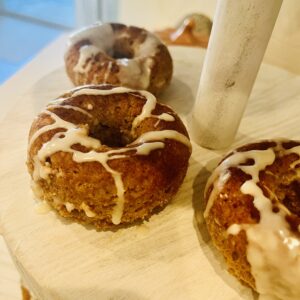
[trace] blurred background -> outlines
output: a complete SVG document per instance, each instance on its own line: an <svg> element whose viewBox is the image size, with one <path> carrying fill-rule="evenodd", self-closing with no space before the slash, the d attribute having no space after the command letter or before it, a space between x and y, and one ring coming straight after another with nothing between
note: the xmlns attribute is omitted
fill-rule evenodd
<svg viewBox="0 0 300 300"><path fill-rule="evenodd" d="M18 0L0 0L0 83L12 75L22 66L32 59L34 55L40 51L45 46L63 32L71 29L75 27L76 18L75 11L75 0L47 0L43 1L33 0L26 1Z"/></svg>
<svg viewBox="0 0 300 300"><path fill-rule="evenodd" d="M160 29L176 25L186 14L197 12L203 13L212 19L216 4L216 0L150 0L146 1L134 0L18 0L0 0L0 84L2 83L29 61L44 47L60 35L75 29L101 20L102 22L113 21L144 27L150 30ZM278 19L271 41L266 54L265 61L287 69L296 73L300 73L300 59L294 60L298 55L300 48L300 0L285 0Z"/></svg>

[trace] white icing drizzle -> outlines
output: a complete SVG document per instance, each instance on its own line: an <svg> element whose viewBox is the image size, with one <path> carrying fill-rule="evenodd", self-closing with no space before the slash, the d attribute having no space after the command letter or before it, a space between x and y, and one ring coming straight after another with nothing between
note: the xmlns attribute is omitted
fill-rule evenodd
<svg viewBox="0 0 300 300"><path fill-rule="evenodd" d="M154 125L155 129L159 124L160 122L159 118Z"/></svg>
<svg viewBox="0 0 300 300"><path fill-rule="evenodd" d="M150 84L151 71L153 66L153 58L156 54L157 48L160 42L158 38L154 35L148 31L146 38L143 43L138 46L134 51L134 59L121 59L117 60L120 68L119 79L122 84L141 89L147 89Z"/></svg>
<svg viewBox="0 0 300 300"><path fill-rule="evenodd" d="M49 104L46 106L59 105L66 99L68 98L60 97L49 101Z"/></svg>
<svg viewBox="0 0 300 300"><path fill-rule="evenodd" d="M123 59L118 59L116 60L119 67L119 70L118 77L122 85L134 87L133 88L147 89L149 85L150 79L151 65L146 65L148 64L146 63L151 64L152 60L152 58L149 63L146 59L143 63L140 58L139 60L138 58L133 59L121 58Z"/></svg>
<svg viewBox="0 0 300 300"><path fill-rule="evenodd" d="M92 211L90 207L84 202L82 202L80 206L80 207L85 213L87 217L92 218L96 216L96 213Z"/></svg>
<svg viewBox="0 0 300 300"><path fill-rule="evenodd" d="M130 38L129 34L125 32L118 34L114 33L111 24L95 24L93 25L73 34L70 38L68 50L80 41L88 40L89 44L82 45L79 50L79 58L73 69L74 72L83 73L89 72L91 66L95 56L99 53L102 52L110 56L112 55L113 45L117 39L126 38ZM124 58L114 60L119 67L119 72L117 75L121 85L129 86L133 88L142 89L147 89L150 84L151 71L153 64L153 59L160 43L159 39L154 35L152 33L148 32L143 43L139 44L133 48L134 56L132 59ZM105 73L103 83L106 83L111 71L112 63L110 60Z"/></svg>
<svg viewBox="0 0 300 300"><path fill-rule="evenodd" d="M159 140L159 141L167 139L170 139L175 140L183 144L189 148L190 150L191 146L189 139L184 135L176 131L172 130L162 130L160 131L150 131L143 134L138 137L134 142L135 143L146 143L152 141Z"/></svg>
<svg viewBox="0 0 300 300"><path fill-rule="evenodd" d="M91 69L94 58L101 50L98 48L92 45L83 45L79 50L79 58L77 64L74 66L73 71L76 72L82 73L89 72L90 68Z"/></svg>
<svg viewBox="0 0 300 300"><path fill-rule="evenodd" d="M63 120L57 117L57 115L49 111L45 112L47 114L53 119L53 123L50 124L43 127L42 127L33 134L30 139L29 143L28 148L32 148L31 147L33 143L38 137L44 133L54 129L61 128L57 126L57 122L59 119L61 127L62 128L68 128L70 127L70 123Z"/></svg>
<svg viewBox="0 0 300 300"><path fill-rule="evenodd" d="M161 120L163 120L169 122L175 121L175 117L170 114L164 113L158 116L156 116L158 120L157 121L154 125L154 127L157 127L159 124Z"/></svg>
<svg viewBox="0 0 300 300"><path fill-rule="evenodd" d="M51 172L48 169L46 158L60 151L72 154L72 158L76 163L91 162L99 162L111 175L115 184L117 196L115 205L112 214L112 222L115 224L120 224L124 208L124 195L125 191L121 173L111 168L108 164L110 160L123 158L135 151L133 155L148 155L152 150L161 149L166 145L162 142L166 139L176 140L190 148L191 146L190 142L186 136L174 130L167 130L148 132L143 134L125 148L117 149L113 149L106 152L97 152L101 145L100 141L88 136L88 126L79 127L62 119L54 113L50 111L43 112L49 115L54 122L37 130L30 139L29 148L39 136L47 131L59 128L64 130L53 135L51 139L41 147L34 158L34 166L33 179L37 181L42 178L46 180ZM164 119L170 121L176 119L172 116L165 113L155 117L151 113L156 105L156 98L151 94L144 91L136 91L122 87L109 90L102 90L85 87L77 90L70 94L74 97L84 95L106 95L118 93L124 93L135 92L147 98L145 104L140 115L135 118L133 127L138 125L144 119L150 116ZM85 203L81 205L80 209L84 210L88 217L95 217L96 215ZM75 144L80 144L90 149L87 153L80 152L71 147ZM65 207L68 211L73 209L73 207Z"/></svg>
<svg viewBox="0 0 300 300"><path fill-rule="evenodd" d="M166 121L175 121L175 117L167 113L163 113L160 115L152 115L152 111L155 109L156 103L156 97L149 92L141 90L137 91L129 88L123 87L115 87L112 89L107 90L95 89L89 87L89 86L85 86L80 89L76 89L72 94L72 97L75 97L85 95L94 95L96 96L101 95L105 96L106 95L114 94L131 93L135 93L139 94L143 97L146 98L146 102L142 109L142 113L135 118L132 124L132 131L139 125L141 121L147 118L154 117ZM68 98L60 98L59 101L62 101Z"/></svg>
<svg viewBox="0 0 300 300"><path fill-rule="evenodd" d="M154 55L153 50L154 49L157 47L160 42L160 40L153 34L149 32L148 32L147 36L145 40L142 44L140 44L135 54L139 57L146 57Z"/></svg>
<svg viewBox="0 0 300 300"><path fill-rule="evenodd" d="M103 83L106 83L111 71L113 64L113 62L111 61L109 61L107 66L103 81Z"/></svg>
<svg viewBox="0 0 300 300"><path fill-rule="evenodd" d="M71 35L69 39L68 48L72 47L76 44L82 41L87 40L91 43L90 44L99 49L99 51L108 52L109 52L113 45L114 39L114 33L112 28L110 24L102 24L96 23L92 25L84 28L79 31L78 31Z"/></svg>
<svg viewBox="0 0 300 300"><path fill-rule="evenodd" d="M162 142L152 142L150 143L145 143L140 145L135 148L136 150L136 154L139 155L149 155L153 150L160 149L164 148L164 143Z"/></svg>
<svg viewBox="0 0 300 300"><path fill-rule="evenodd" d="M89 205L84 202L82 202L79 208L79 210L83 211L86 215L87 217L92 218L96 216L97 214L94 212L92 210ZM70 213L77 208L73 205L75 204L68 202L63 203L63 204L68 212Z"/></svg>
<svg viewBox="0 0 300 300"><path fill-rule="evenodd" d="M295 167L296 169L296 166L300 165L300 159L299 159L295 161L290 165L290 168L294 169Z"/></svg>
<svg viewBox="0 0 300 300"><path fill-rule="evenodd" d="M79 57L76 65L74 66L73 71L80 73L84 73L89 71L91 67L93 59L97 54L101 52L108 53L111 51L113 45L114 39L113 34L113 30L110 24L101 24L97 23L91 26L86 27L70 36L68 46L68 50L76 44L81 41L88 40L90 44L85 44L80 47L79 52Z"/></svg>
<svg viewBox="0 0 300 300"><path fill-rule="evenodd" d="M137 116L134 120L132 124L132 128L136 128L141 121L147 118L151 117L151 114L154 109L156 105L156 99L154 95L148 92L144 91L141 93L139 93L148 99L143 107L141 114Z"/></svg>
<svg viewBox="0 0 300 300"><path fill-rule="evenodd" d="M89 118L93 118L92 114L91 114L85 110L79 107L70 105L62 105L54 104L50 104L46 107L49 108L60 108L71 109L75 111L77 111L89 117ZM86 108L89 109L89 106Z"/></svg>
<svg viewBox="0 0 300 300"><path fill-rule="evenodd" d="M74 204L69 202L65 202L64 204L66 208L66 210L70 213L75 209L75 205Z"/></svg>
<svg viewBox="0 0 300 300"><path fill-rule="evenodd" d="M221 163L217 168L213 176L213 179L219 178L221 188L223 184L221 174L224 174L229 167L235 167L239 168L252 177L241 186L241 193L253 196L253 203L260 213L260 221L256 224L233 224L227 230L228 234L237 235L242 229L246 232L248 244L247 249L247 258L251 266L251 272L255 280L257 290L261 295L261 299L293 300L300 299L300 287L299 283L300 273L300 242L299 238L291 229L285 217L291 213L284 207L279 205L279 212L275 213L272 210L272 204L271 200L264 196L263 192L257 184L259 180L259 172L275 161L275 151L280 151L286 154L291 153L297 153L300 157L300 145L285 151L281 145L282 141L277 141L277 146L266 150L254 150L243 152L236 152ZM215 194L211 193L205 215L207 217L212 206ZM254 165L240 166L249 159L254 159ZM218 190L217 185L213 188Z"/></svg>
<svg viewBox="0 0 300 300"><path fill-rule="evenodd" d="M163 120L168 122L172 122L175 121L175 117L170 114L166 113L164 113L156 117L160 120Z"/></svg>

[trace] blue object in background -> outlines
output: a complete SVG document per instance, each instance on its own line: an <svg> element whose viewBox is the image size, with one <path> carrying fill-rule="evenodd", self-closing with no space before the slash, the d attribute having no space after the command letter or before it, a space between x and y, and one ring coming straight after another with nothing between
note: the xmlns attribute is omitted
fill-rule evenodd
<svg viewBox="0 0 300 300"><path fill-rule="evenodd" d="M0 6L4 11L19 14L25 16L31 17L36 19L49 22L55 24L61 25L65 27L75 27L75 5L74 0L11 0L0 0Z"/></svg>
<svg viewBox="0 0 300 300"><path fill-rule="evenodd" d="M67 30L75 27L75 5L74 0L9 0L0 0L0 84L2 83L17 71L21 67L28 62L43 48L62 33Z"/></svg>

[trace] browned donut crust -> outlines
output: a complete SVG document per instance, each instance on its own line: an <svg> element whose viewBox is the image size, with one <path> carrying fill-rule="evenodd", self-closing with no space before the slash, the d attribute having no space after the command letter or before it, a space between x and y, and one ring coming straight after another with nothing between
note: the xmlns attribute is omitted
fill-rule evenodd
<svg viewBox="0 0 300 300"><path fill-rule="evenodd" d="M225 160L240 152L245 152L253 150L262 150L273 149L276 158L273 163L264 169L259 171L259 179L258 186L262 190L265 197L269 198L272 204L274 214L279 213L283 205L289 212L285 218L291 231L298 234L298 226L300 223L300 180L297 171L299 171L299 155L295 153L285 151L299 145L299 141L274 141L272 140L249 144L239 148L229 154L220 162L219 166L212 175L206 187L205 200L210 206L209 211L206 211L205 216L207 227L213 242L224 257L228 266L229 272L236 276L240 281L256 290L256 283L253 275L252 270L247 258L247 252L248 242L245 230L241 230L237 235L228 234L228 228L234 224L259 224L261 215L253 202L253 196L242 193L241 188L244 183L252 177L239 168L242 166L250 166L254 164L253 159L248 159L236 166L231 166L227 169L226 181L222 177L219 168ZM278 256L278 260L282 259Z"/></svg>
<svg viewBox="0 0 300 300"><path fill-rule="evenodd" d="M65 63L67 73L73 83L77 86L87 84L100 84L105 83L124 86L135 89L140 89L147 90L154 94L158 94L168 86L172 77L173 69L172 58L166 46L160 42L158 38L151 33L141 28L114 23L110 23L97 26L111 26L113 38L113 44L110 49L101 51L87 59L84 67L88 66L87 71L83 72L79 72L74 70L79 61L81 48L93 44L88 34L88 27L83 38L78 40L69 47L65 55ZM123 73L122 66L118 60L123 58L136 61L141 73L137 76L130 73ZM150 55L141 53L137 56L138 51L149 37L153 40L153 50ZM146 83L140 80L146 78Z"/></svg>
<svg viewBox="0 0 300 300"><path fill-rule="evenodd" d="M190 147L175 139L169 138L161 140L157 137L150 142L163 142L163 147L152 149L148 154L138 155L136 147L148 142L137 141L138 138L149 132L174 131L187 138L188 134L182 122L176 114L170 107L157 103L151 115L141 120L136 128L132 131L132 124L136 117L141 114L147 101L144 95L137 91L130 91L119 93L114 93L115 87L107 85L100 86L87 86L78 88L62 96L59 105L48 106L48 110L62 119L75 125L79 128L86 128L89 136L101 141L102 145L95 150L98 154L121 149L124 156L117 159L111 159L106 162L110 168L121 175L124 187L124 208L119 226L133 223L137 221L146 220L154 213L164 207L176 193L184 178L187 170L190 154ZM66 151L59 151L48 156L41 164L43 168L50 168L47 178L35 177L35 159L39 151L59 132L63 133L66 129L56 128L51 130L47 130L35 138L28 150L28 169L35 183L35 189L39 197L47 201L61 216L70 218L84 224L91 224L101 229L106 229L116 227L112 222L112 211L116 205L117 191L116 184L111 173L98 161L77 162L72 158L73 154ZM33 122L29 136L30 140L37 131L54 122L52 117L44 110ZM90 153L91 149L78 143L73 144L71 148L80 153ZM87 88L90 91L95 91L111 90L109 95L90 95L84 92ZM163 114L169 114L175 120L167 121L156 117ZM87 111L90 116L74 109L70 109L70 106ZM82 209L82 203L87 206L89 210ZM78 92L83 94L74 96Z"/></svg>

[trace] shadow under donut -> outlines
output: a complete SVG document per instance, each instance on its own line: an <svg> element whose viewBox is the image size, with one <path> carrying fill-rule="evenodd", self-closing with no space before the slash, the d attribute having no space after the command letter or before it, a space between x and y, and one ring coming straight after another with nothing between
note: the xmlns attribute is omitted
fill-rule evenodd
<svg viewBox="0 0 300 300"><path fill-rule="evenodd" d="M164 104L171 106L178 114L179 111L181 115L186 115L190 113L193 107L195 99L191 87L179 78L175 77L173 77L170 85L162 94L157 97L158 101Z"/></svg>
<svg viewBox="0 0 300 300"><path fill-rule="evenodd" d="M227 266L223 257L214 246L212 242L211 238L206 226L203 214L204 214L206 203L205 204L204 193L206 183L213 170L217 165L220 159L213 159L206 164L199 172L195 178L193 184L193 196L192 200L194 212L194 217L193 224L196 232L200 247L206 250L203 251L207 258L207 259L212 266L216 274L228 285L233 289L240 295L242 299L249 300L258 300L258 294L249 288L244 286L231 275L227 272Z"/></svg>

